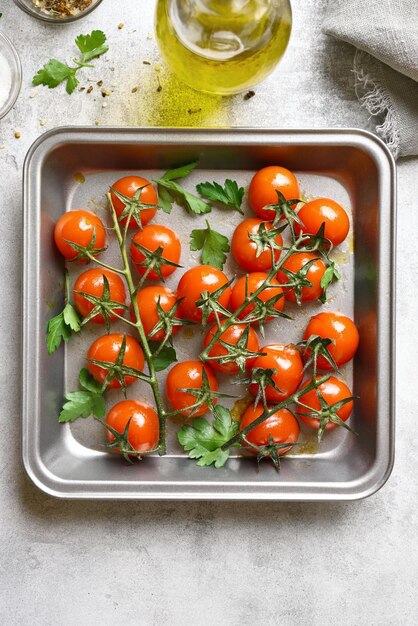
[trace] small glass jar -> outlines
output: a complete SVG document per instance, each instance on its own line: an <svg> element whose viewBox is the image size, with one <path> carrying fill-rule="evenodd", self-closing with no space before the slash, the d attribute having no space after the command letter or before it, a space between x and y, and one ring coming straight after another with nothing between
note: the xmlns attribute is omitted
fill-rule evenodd
<svg viewBox="0 0 418 626"><path fill-rule="evenodd" d="M290 37L292 20L290 0L158 0L156 12L156 33L159 46L163 56L170 67L183 82L200 91L223 95L230 95L247 90L264 79L271 73L285 52Z"/></svg>
<svg viewBox="0 0 418 626"><path fill-rule="evenodd" d="M15 4L24 11L30 15L45 22L60 24L72 22L76 21L89 14L101 4L102 0L93 0L91 5L76 15L68 16L55 16L36 6L32 0L14 0Z"/></svg>
<svg viewBox="0 0 418 626"><path fill-rule="evenodd" d="M22 72L20 59L16 50L12 43L4 34L0 33L0 52L1 62L6 63L10 71L10 89L5 101L0 101L0 120L8 113L15 103L20 91L22 83ZM5 84L3 78L3 88ZM0 82L2 78L0 74Z"/></svg>

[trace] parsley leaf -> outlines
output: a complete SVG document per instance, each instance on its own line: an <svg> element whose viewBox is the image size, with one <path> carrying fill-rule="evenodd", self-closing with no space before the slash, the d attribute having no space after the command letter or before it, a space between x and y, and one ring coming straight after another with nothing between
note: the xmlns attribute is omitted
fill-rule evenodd
<svg viewBox="0 0 418 626"><path fill-rule="evenodd" d="M170 364L177 361L177 357L175 349L171 346L165 344L161 349L159 343L151 341L149 344L150 349L153 354L153 361L156 372L162 371L166 369Z"/></svg>
<svg viewBox="0 0 418 626"><path fill-rule="evenodd" d="M334 262L331 262L325 271L321 279L320 285L324 291L319 299L322 303L325 303L327 298L327 289L333 282L341 279L341 275L336 268Z"/></svg>
<svg viewBox="0 0 418 626"><path fill-rule="evenodd" d="M189 458L197 459L197 465L202 466L207 466L214 464L216 468L222 467L226 462L230 453L230 449L222 450L222 445L228 442L238 432L239 428L238 422L233 421L232 416L230 411L224 407L217 405L214 409L214 413L215 419L211 425L206 418L196 418L191 425L184 425L177 433L179 443L183 446L184 450L189 452Z"/></svg>
<svg viewBox="0 0 418 626"><path fill-rule="evenodd" d="M206 219L207 229L196 229L191 232L190 247L191 251L203 250L200 259L203 264L212 265L222 270L225 262L227 258L227 254L230 250L230 246L228 238L214 230L212 230L209 223Z"/></svg>
<svg viewBox="0 0 418 626"><path fill-rule="evenodd" d="M241 209L244 193L244 188L239 188L237 182L227 179L224 184L224 189L219 183L213 182L214 183L207 182L199 184L196 188L199 193L206 198L212 201L217 202L234 209L243 215L243 210Z"/></svg>
<svg viewBox="0 0 418 626"><path fill-rule="evenodd" d="M79 315L72 305L68 302L69 298L69 282L68 273L66 270L65 275L65 279L66 299L67 303L62 312L49 320L47 330L47 349L49 355L53 354L61 344L62 340L66 342L69 340L73 332L79 332L81 328L81 321Z"/></svg>
<svg viewBox="0 0 418 626"><path fill-rule="evenodd" d="M175 201L190 213L195 214L205 214L211 211L211 206L200 198L189 192L180 185L171 180L161 179L154 179L158 186L158 192L160 197L162 188L169 194L165 194L165 201L163 201L163 205L165 204L164 212L171 212L172 204ZM171 197L171 206L170 211L166 210L167 206L168 197Z"/></svg>
<svg viewBox="0 0 418 626"><path fill-rule="evenodd" d="M197 167L198 163L199 162L195 161L185 165L168 171L163 175L162 179L166 181L170 181L181 178L185 178L187 176Z"/></svg>
<svg viewBox="0 0 418 626"><path fill-rule="evenodd" d="M99 418L103 418L106 412L105 401L101 393L101 386L90 374L85 368L80 371L79 379L80 385L86 390L80 391L68 392L65 397L65 402L58 419L60 423L73 422L80 417L87 418L92 414Z"/></svg>
<svg viewBox="0 0 418 626"><path fill-rule="evenodd" d="M195 214L204 214L211 211L210 205L197 196L189 192L173 180L186 177L197 167L197 162L193 162L168 171L159 179L154 179L158 186L159 204L163 211L167 213L171 213L173 203L176 202L190 213Z"/></svg>
<svg viewBox="0 0 418 626"><path fill-rule="evenodd" d="M66 80L66 90L68 94L73 93L79 83L76 74L81 67L93 67L87 63L92 59L108 51L108 47L105 43L106 39L106 35L101 31L97 30L88 35L80 35L76 38L75 42L82 55L80 60L75 60L76 66L71 67L64 63L55 59L51 59L37 72L32 81L34 85L43 85L54 88Z"/></svg>
<svg viewBox="0 0 418 626"><path fill-rule="evenodd" d="M94 30L88 35L79 35L75 40L76 45L82 54L82 62L85 63L103 54L108 51L109 47L106 43L106 36L101 30Z"/></svg>

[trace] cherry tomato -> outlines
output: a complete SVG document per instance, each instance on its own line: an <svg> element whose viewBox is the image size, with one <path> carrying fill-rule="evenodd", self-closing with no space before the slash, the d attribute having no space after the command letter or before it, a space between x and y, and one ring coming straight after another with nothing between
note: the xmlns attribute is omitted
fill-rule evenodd
<svg viewBox="0 0 418 626"><path fill-rule="evenodd" d="M303 205L297 215L304 225L302 228L298 223L294 222L295 231L298 235L301 231L306 234L316 234L319 230L322 224L325 224L324 234L325 238L329 239L334 246L337 246L343 242L347 236L349 231L349 219L345 210L336 202L330 199L324 198L318 198Z"/></svg>
<svg viewBox="0 0 418 626"><path fill-rule="evenodd" d="M312 286L302 287L301 296L301 301L306 302L318 299L323 294L323 289L320 284L323 276L326 270L326 264L313 253L307 252L298 252L291 255L284 263L282 268L296 274L308 263L312 261L306 276L306 280L312 283ZM297 301L294 289L283 287L286 299L293 302ZM289 277L282 270L278 270L277 277L279 283L283 285L289 282Z"/></svg>
<svg viewBox="0 0 418 626"><path fill-rule="evenodd" d="M100 337L93 342L88 351L87 357L88 361L88 369L94 378L103 384L109 371L109 368L105 368L91 363L90 360L99 361L110 363L116 363L122 344L124 335L115 333ZM125 335L126 339L126 347L122 365L141 371L144 366L144 357L142 349L136 340L129 335ZM121 384L117 378L113 378L108 382L108 387L113 388L120 388ZM129 385L138 380L133 376L124 376L125 385Z"/></svg>
<svg viewBox="0 0 418 626"><path fill-rule="evenodd" d="M287 200L294 199L298 199L300 194L298 182L294 174L284 167L276 166L268 166L258 171L254 176L250 184L249 191L249 202L252 209L260 219L272 221L277 214L272 210L263 208L267 205L277 204L278 198L276 190L280 191Z"/></svg>
<svg viewBox="0 0 418 626"><path fill-rule="evenodd" d="M121 194L131 199L137 190L141 188L140 197L140 203L158 205L158 196L155 189L147 179L139 176L127 176L120 179L113 184L111 188L111 198L116 213L118 217L122 214L126 207L123 201L118 198L112 190L115 190ZM153 218L156 213L157 209L153 208L140 210L140 225L135 218L131 218L129 226L140 228L145 225ZM123 224L127 221L125 219L120 222Z"/></svg>
<svg viewBox="0 0 418 626"><path fill-rule="evenodd" d="M175 293L167 287L158 285L145 287L136 293L136 298L142 323L147 337L160 320L157 308L157 304L159 303L163 311L168 312L176 303L177 299ZM154 341L162 341L165 337L165 329L160 329L148 339ZM180 331L180 326L173 326L173 335ZM135 316L131 307L131 319L135 322ZM177 309L175 317L180 318L179 312Z"/></svg>
<svg viewBox="0 0 418 626"><path fill-rule="evenodd" d="M196 302L201 298L201 294L206 291L213 293L227 283L228 279L222 271L214 267L207 265L200 265L190 269L184 273L179 283L177 293L179 299L183 298L180 305L180 309L184 317L195 322L202 322L202 310L196 306ZM231 290L229 286L218 299L219 304L226 308L228 307L231 295ZM211 313L208 319L209 322L215 320L215 315Z"/></svg>
<svg viewBox="0 0 418 626"><path fill-rule="evenodd" d="M162 254L163 258L178 265L181 252L181 244L179 239L175 232L165 226L157 224L153 224L145 226L134 235L130 248L131 257L140 275L144 275L148 269L144 266L140 265L146 258L143 252L134 245L137 244L152 252L156 251L158 248L162 248ZM163 264L159 267L162 278L166 278L176 270L176 267L168 264ZM151 280L159 280L161 276L153 269L147 274L147 278Z"/></svg>
<svg viewBox="0 0 418 626"><path fill-rule="evenodd" d="M241 324L233 324L220 335L220 340L230 345L235 346L246 328L246 326ZM210 364L213 369L217 371L232 374L240 371L239 367L235 361L221 363L216 360L211 360ZM259 341L256 333L250 326L247 342L245 347L247 351L258 352L259 348ZM221 357L228 354L228 350L218 341L210 348L209 357ZM204 347L206 348L217 332L217 325L214 325L208 332L204 341ZM251 367L256 357L246 359L245 364L247 368Z"/></svg>
<svg viewBox="0 0 418 626"><path fill-rule="evenodd" d="M183 415L187 417L191 416L196 417L201 416L209 411L207 404L202 404L197 410L187 410L198 401L197 397L191 393L181 391L181 389L201 389L203 380L202 375L203 368L205 370L211 391L216 392L218 389L218 384L215 376L211 368L200 361L194 360L179 362L169 371L166 381L166 394L169 401L173 408ZM212 400L216 403L216 399Z"/></svg>
<svg viewBox="0 0 418 626"><path fill-rule="evenodd" d="M243 304L247 297L255 292L267 278L269 274L258 272L254 272L242 277L238 279L233 288L230 301L231 307L234 312ZM265 288L259 295L258 298L264 302L284 292L278 282L274 278L270 281L273 286ZM252 303L243 309L243 311L238 315L239 319L243 319L254 310L254 304ZM278 299L274 306L277 311L281 311L284 306L284 297ZM270 320L273 317L267 316L266 321ZM247 276L248 278L248 289L247 286Z"/></svg>
<svg viewBox="0 0 418 626"><path fill-rule="evenodd" d="M264 224L267 231L271 230L272 226L270 222L263 222L263 220L253 218L249 218L241 222L236 228L232 237L231 248L232 253L237 263L246 271L262 271L269 270L272 266L272 257L270 248L264 250L257 257L257 244L250 239L249 235L257 235L259 231L261 224ZM279 233L274 240L280 247L283 243L282 236ZM274 249L274 258L276 262L281 254L281 250Z"/></svg>
<svg viewBox="0 0 418 626"><path fill-rule="evenodd" d="M260 424L251 430L246 436L249 442L259 447L270 444L270 437L276 444L285 443L296 443L298 439L300 431L299 425L295 417L291 411L285 408L277 411ZM250 405L241 418L240 427L240 431L257 419L265 410L260 402L257 406ZM277 450L279 455L283 455L293 447L291 446Z"/></svg>
<svg viewBox="0 0 418 626"><path fill-rule="evenodd" d="M252 366L253 368L272 369L277 370L272 376L273 382L280 391L270 385L265 388L265 395L267 402L277 403L287 398L296 392L303 378L303 362L300 353L294 345L273 344L262 347L260 351L266 355L257 357ZM254 383L250 385L250 392L256 397L259 390L259 384Z"/></svg>
<svg viewBox="0 0 418 626"><path fill-rule="evenodd" d="M103 276L106 276L109 284L110 294L110 299L115 302L125 304L126 300L126 291L125 286L120 276L114 272L103 268L93 268L82 273L77 279L74 285L74 292L73 294L75 307L84 319L93 309L95 305L77 292L83 292L98 298L103 297L104 285ZM97 324L104 324L105 320L102 314L96 314L90 321ZM123 308L114 310L123 317L124 312ZM117 316L110 314L110 320L115 320Z"/></svg>
<svg viewBox="0 0 418 626"><path fill-rule="evenodd" d="M124 400L115 405L108 413L106 419L106 423L122 435L130 419L128 431L128 441L134 449L139 452L145 452L155 449L158 444L159 436L159 421L157 413L151 406L144 402L133 400ZM107 437L109 442L114 441L115 437L110 431L107 431Z"/></svg>
<svg viewBox="0 0 418 626"><path fill-rule="evenodd" d="M330 405L334 404L352 396L351 392L347 385L341 380L331 376L328 380L320 385L318 389L325 401ZM318 391L314 389L299 397L300 402L314 410L322 410L318 396ZM318 429L320 425L320 419L304 415L310 411L304 407L298 406L298 414L302 421L307 425L312 428ZM353 402L351 401L342 406L337 412L337 416L343 421L348 420L353 408ZM325 427L325 430L335 429L338 425L329 420ZM313 380L308 380L306 385L310 384Z"/></svg>
<svg viewBox="0 0 418 626"><path fill-rule="evenodd" d="M312 335L317 335L323 338L330 338L335 342L328 346L328 349L338 367L351 360L354 356L357 350L359 342L359 333L354 323L351 319L340 313L334 312L322 312L311 318L305 331L303 339L306 340ZM317 364L320 369L331 370L332 366L328 362L322 355L318 356ZM309 349L306 354L309 356Z"/></svg>
<svg viewBox="0 0 418 626"><path fill-rule="evenodd" d="M101 220L92 212L80 209L64 213L57 222L54 229L54 238L56 245L60 252L66 259L71 260L76 259L79 253L67 242L71 242L83 247L89 246L95 233L94 250L105 248L106 244L106 233L105 228ZM98 254L93 255L98 257Z"/></svg>

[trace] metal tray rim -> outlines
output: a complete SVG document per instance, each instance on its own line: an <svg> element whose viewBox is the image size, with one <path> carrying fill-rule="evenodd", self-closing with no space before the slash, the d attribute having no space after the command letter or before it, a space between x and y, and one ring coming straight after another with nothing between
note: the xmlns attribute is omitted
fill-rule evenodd
<svg viewBox="0 0 418 626"><path fill-rule="evenodd" d="M368 131L354 128L296 129L257 129L253 128L209 129L172 128L150 127L145 128L125 127L109 127L98 129L86 126L61 126L46 132L34 142L27 152L23 169L23 223L25 247L25 255L22 267L23 298L22 303L22 344L23 356L30 353L30 323L28 314L29 276L29 254L31 214L28 210L30 172L39 155L46 154L60 143L61 135L74 135L73 139L88 136L85 141L103 139L116 134L119 141L137 136L167 135L176 138L181 134L196 138L211 134L219 136L232 135L236 137L242 134L255 138L261 135L275 136L285 143L292 143L292 138L309 137L308 143L317 143L321 138L331 145L355 145L375 155L376 151L384 157L390 173L390 203L391 207L389 241L391 255L389 287L391 292L387 307L389 318L389 348L390 360L388 376L390 401L389 406L390 419L387 444L384 451L380 450L385 462L384 471L371 471L363 476L361 481L355 481L356 487L349 488L350 483L332 483L332 489L319 493L305 490L309 483L301 483L301 493L297 490L277 493L265 491L260 487L256 493L233 488L229 485L222 491L214 492L174 490L166 493L162 491L108 491L70 490L65 484L73 481L63 481L52 474L33 453L36 437L30 434L28 407L29 380L33 380L33 375L23 357L22 362L22 461L27 474L38 488L53 497L66 499L141 500L264 500L287 501L353 501L366 498L381 489L390 477L394 462L395 412L394 394L395 386L395 285L396 250L395 245L396 221L396 166L392 155L382 140ZM203 482L196 482L192 488L202 486Z"/></svg>

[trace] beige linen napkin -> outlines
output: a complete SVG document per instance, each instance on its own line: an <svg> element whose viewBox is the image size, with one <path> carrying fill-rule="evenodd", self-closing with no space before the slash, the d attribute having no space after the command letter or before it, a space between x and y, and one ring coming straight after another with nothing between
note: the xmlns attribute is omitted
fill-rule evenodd
<svg viewBox="0 0 418 626"><path fill-rule="evenodd" d="M354 60L354 71L356 83L356 91L360 101L372 116L376 117L376 131L387 144L395 156L418 155L418 0L329 0L325 18L322 26L323 32L350 43L357 48Z"/></svg>

